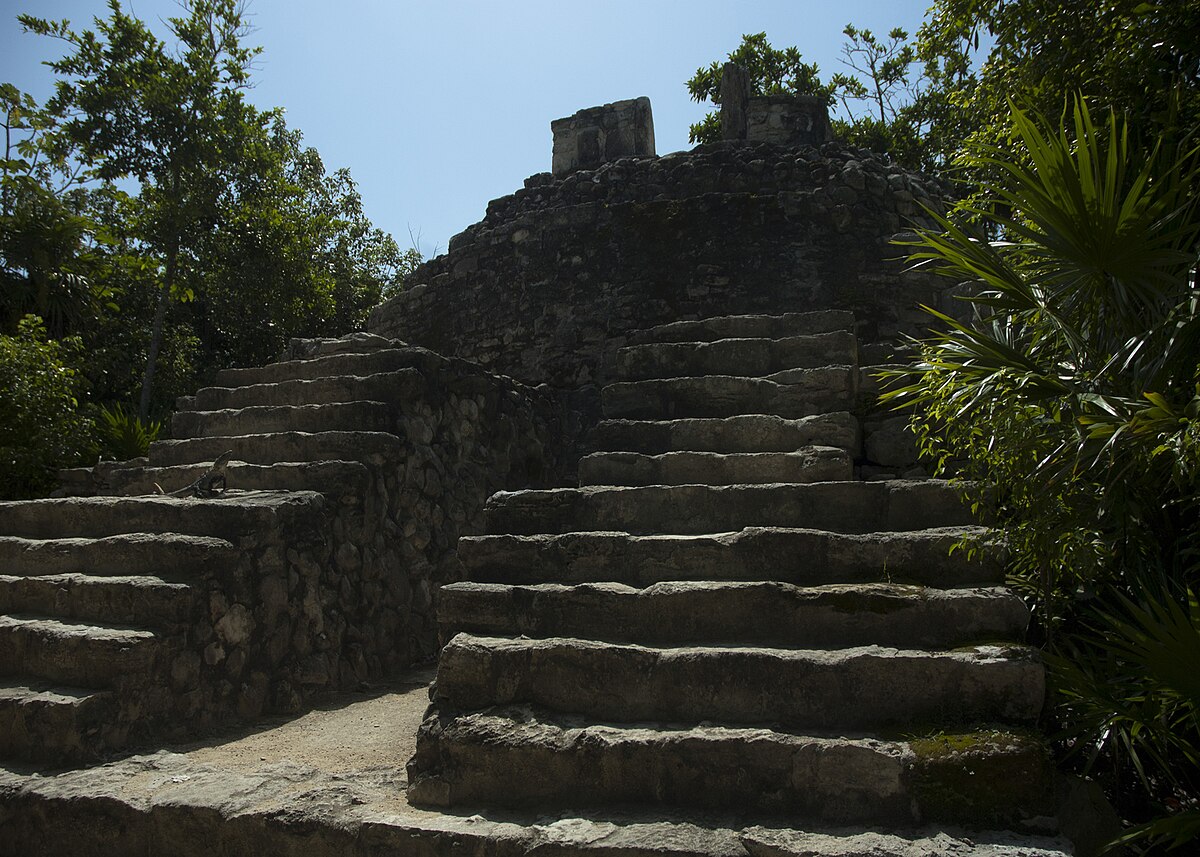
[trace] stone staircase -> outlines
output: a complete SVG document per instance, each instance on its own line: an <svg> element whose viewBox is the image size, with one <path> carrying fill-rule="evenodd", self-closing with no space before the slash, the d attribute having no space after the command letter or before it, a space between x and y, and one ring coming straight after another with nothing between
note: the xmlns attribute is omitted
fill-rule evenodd
<svg viewBox="0 0 1200 857"><path fill-rule="evenodd" d="M239 708L246 717L261 712L267 688L247 658L244 608L210 616L210 590L233 591L246 586L249 564L241 555L251 545L294 542L300 548L326 526L322 495L310 492L260 492L214 501L144 496L51 499L0 504L0 742L0 757L54 765L89 760L129 743L176 731L181 725L208 726L224 707ZM244 679L236 686L214 687L218 671L209 663L217 650L206 646L227 644L231 657L242 647L242 668L221 677ZM223 692L228 697L223 707L215 697ZM266 575L270 559L259 564Z"/></svg>
<svg viewBox="0 0 1200 857"><path fill-rule="evenodd" d="M487 461L471 443L480 402L507 394L467 364L376 336L357 334L339 340L294 340L288 359L264 367L222 371L213 385L182 401L172 421L173 439L152 443L148 458L76 472L67 481L86 496L0 503L0 757L57 766L91 760L130 744L193 734L226 720L301 709L315 693L341 688L408 667L435 646L430 584L440 544L468 522L470 501L450 502L447 448L472 470L478 507L497 484L487 485ZM226 494L206 499L162 496L192 483L225 450L233 450ZM406 617L420 609L429 614L428 651ZM462 396L439 381L440 375L465 377ZM429 403L454 411L457 421L435 412Z"/></svg>
<svg viewBox="0 0 1200 857"><path fill-rule="evenodd" d="M784 816L790 825L848 824L891 827L927 823L1036 830L1051 814L1051 769L1033 728L1044 698L1043 668L1035 651L1021 644L1028 617L1023 604L1001 586L1002 568L995 558L971 560L948 549L974 527L951 486L938 481L857 481L854 472L860 432L851 411L857 390L857 349L849 312L822 312L779 316L740 316L664 325L638 334L616 357L617 380L601 392L605 418L595 432L597 451L581 461L579 488L498 493L487 502L485 535L461 538L457 549L469 580L442 587L438 618L444 643L432 700L409 770L409 801L420 806L587 811L632 805Z"/></svg>

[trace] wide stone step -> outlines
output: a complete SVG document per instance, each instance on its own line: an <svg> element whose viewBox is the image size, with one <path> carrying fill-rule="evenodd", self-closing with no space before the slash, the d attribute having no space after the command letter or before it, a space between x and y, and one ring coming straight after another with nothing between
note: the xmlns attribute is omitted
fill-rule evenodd
<svg viewBox="0 0 1200 857"><path fill-rule="evenodd" d="M651 343L624 347L617 351L615 369L617 377L624 381L715 375L762 377L787 369L800 368L814 368L831 365L857 365L857 340L850 331L834 331L813 335L788 337L780 339L725 339L708 342Z"/></svg>
<svg viewBox="0 0 1200 857"><path fill-rule="evenodd" d="M116 706L113 692L55 686L49 683L21 678L8 677L0 680L0 758L56 763L93 755L100 735L114 718Z"/></svg>
<svg viewBox="0 0 1200 857"><path fill-rule="evenodd" d="M312 492L235 492L212 499L173 498L160 496L65 498L0 502L0 530L5 535L34 539L54 539L68 534L74 537L94 538L129 533L171 533L214 536L228 540L273 527L288 527L300 531L317 527L324 521L326 501L322 495Z"/></svg>
<svg viewBox="0 0 1200 857"><path fill-rule="evenodd" d="M599 422L595 434L595 445L598 450L636 452L653 455L673 451L701 451L731 453L789 452L808 446L834 447L857 453L860 443L859 421L850 413L844 411L792 419L772 415L752 414L718 418L701 418L670 420L607 420Z"/></svg>
<svg viewBox="0 0 1200 857"><path fill-rule="evenodd" d="M617 583L513 585L466 582L453 583L440 588L438 618L443 641L460 632L489 636L568 637L659 645L749 645L831 649L874 644L902 648L947 648L980 641L1021 640L1028 623L1029 613L1022 601L1003 588L943 590L892 584L836 584L810 588L777 582L680 581L660 583L641 589Z"/></svg>
<svg viewBox="0 0 1200 857"><path fill-rule="evenodd" d="M647 419L655 420L700 417L725 417L744 414L771 414L791 419L850 409L854 403L854 387L858 373L850 366L831 366L815 369L791 369L763 378L715 375L701 377L619 382L605 386L601 393L602 412L606 418Z"/></svg>
<svg viewBox="0 0 1200 857"><path fill-rule="evenodd" d="M67 538L35 539L0 535L0 574L27 576L85 574L89 576L120 576L129 574L131 569L175 580L197 577L207 569L237 567L238 551L229 541L220 538L164 532L123 534L94 538Z"/></svg>
<svg viewBox="0 0 1200 857"><path fill-rule="evenodd" d="M751 528L729 533L694 535L634 535L616 532L574 532L561 534L461 536L456 550L470 580L511 584L617 582L640 588L667 581L778 581L808 586L832 583L894 582L948 588L990 585L1004 580L1003 553L995 543L969 557L965 550L950 551L965 538L982 539L985 531L975 526L912 531L848 534L809 529Z"/></svg>
<svg viewBox="0 0 1200 857"><path fill-rule="evenodd" d="M150 464L157 467L211 463L227 450L234 450L234 460L250 464L271 465L280 462L354 461L366 464L379 464L402 457L406 450L405 441L391 432L331 431L317 432L287 431L271 433L225 437L209 437L159 441L150 445Z"/></svg>
<svg viewBox="0 0 1200 857"><path fill-rule="evenodd" d="M1050 800L1051 775L1044 748L1036 740L1003 731L970 732L954 736L957 746L970 747L972 752L946 753L947 765L926 759L929 742L857 737L793 735L762 728L734 728L718 725L598 724L522 706L450 717L431 715L420 729L415 757L409 766L409 801L418 805L535 807L540 809L637 805L745 811L786 815L792 828L818 823L908 826L918 822L1001 826L1043 813ZM834 853L841 857L877 855L880 839L874 838L868 849ZM797 851L795 855L825 855L824 851ZM943 853L939 851L904 851L906 855ZM769 849L749 853L788 854Z"/></svg>
<svg viewBox="0 0 1200 857"><path fill-rule="evenodd" d="M51 682L89 687L106 687L122 676L151 673L163 640L152 631L106 625L69 623L54 619L35 616L0 615L0 675L31 675Z"/></svg>
<svg viewBox="0 0 1200 857"><path fill-rule="evenodd" d="M208 411L180 411L172 415L172 437L178 439L212 436L232 436L292 431L316 432L340 430L351 431L387 432L396 430L396 408L383 402L360 401L314 405L264 406Z"/></svg>
<svg viewBox="0 0 1200 857"><path fill-rule="evenodd" d="M206 411L264 406L300 405L363 401L395 402L418 395L424 388L425 378L418 369L404 369L365 376L326 376L310 380L300 379L233 387L210 387L199 389L187 410Z"/></svg>
<svg viewBox="0 0 1200 857"><path fill-rule="evenodd" d="M320 492L332 497L361 496L370 484L370 473L367 466L356 461L284 461L267 465L254 464L233 460L228 463L226 470L226 488L247 491L267 490ZM211 462L160 467L144 467L113 471L108 478L109 493L126 495L155 494L161 490L168 494L191 485L205 473Z"/></svg>
<svg viewBox="0 0 1200 857"><path fill-rule="evenodd" d="M830 482L807 484L708 486L697 485L621 487L600 486L496 493L487 502L484 514L488 533L528 534L591 531L619 531L637 534L693 534L729 532L747 527L797 527L859 533L921 529L970 524L972 520L955 487L944 481L892 481L880 482Z"/></svg>
<svg viewBox="0 0 1200 857"><path fill-rule="evenodd" d="M338 376L366 376L406 369L433 369L445 366L450 361L436 353L420 347L390 347L314 355L308 358L283 361L256 367L225 369L217 373L215 386L228 388L277 383L295 380L310 380Z"/></svg>
<svg viewBox="0 0 1200 857"><path fill-rule="evenodd" d="M149 628L179 624L187 621L205 594L202 590L186 584L168 582L154 576L134 575L101 577L79 574L20 576L0 574L0 613L43 615L65 620L139 626Z"/></svg>
<svg viewBox="0 0 1200 857"><path fill-rule="evenodd" d="M807 447L793 452L757 453L670 452L653 456L629 452L598 452L584 457L579 464L579 485L616 485L625 486L701 484L706 485L723 485L765 483L794 483L840 481L853 479L853 462L845 450L832 447Z"/></svg>
<svg viewBox="0 0 1200 857"><path fill-rule="evenodd" d="M1000 722L1030 725L1039 717L1045 691L1044 670L1035 650L1026 647L982 645L959 651L933 652L872 646L835 650L710 646L661 648L569 638L526 639L476 636L462 632L442 648L434 698L448 709L469 712L495 705L528 704L622 723L649 720L688 722L717 721L730 724L772 723L807 729L871 729Z"/></svg>
<svg viewBox="0 0 1200 857"><path fill-rule="evenodd" d="M634 332L630 336L630 343L635 344L654 342L696 342L735 338L778 338L801 335L812 335L834 331L852 331L855 323L854 313L842 310L821 311L775 315L744 315L717 317L699 320L678 321Z"/></svg>

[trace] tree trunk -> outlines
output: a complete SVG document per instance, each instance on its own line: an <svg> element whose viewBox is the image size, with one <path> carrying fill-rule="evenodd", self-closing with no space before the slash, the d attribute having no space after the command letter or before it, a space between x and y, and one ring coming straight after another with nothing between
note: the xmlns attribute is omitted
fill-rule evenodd
<svg viewBox="0 0 1200 857"><path fill-rule="evenodd" d="M152 332L147 362L143 378L139 407L139 420L144 423L148 420L152 388L157 358L162 342L163 327L175 276L178 252L178 241L173 241L168 250L164 280L159 295L152 327Z"/></svg>

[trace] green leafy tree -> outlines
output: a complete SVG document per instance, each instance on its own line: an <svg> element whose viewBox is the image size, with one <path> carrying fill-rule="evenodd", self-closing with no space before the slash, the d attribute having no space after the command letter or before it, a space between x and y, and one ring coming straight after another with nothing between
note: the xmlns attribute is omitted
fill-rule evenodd
<svg viewBox="0 0 1200 857"><path fill-rule="evenodd" d="M800 51L794 46L780 50L770 46L765 32L751 35L743 35L741 44L728 55L728 60L744 67L749 74L752 95L792 94L817 96L832 104L834 96L834 86L821 82L817 64L803 62ZM686 85L692 100L701 103L707 101L719 107L721 103L722 62L714 62L707 66L699 68ZM714 111L690 128L689 141L693 143L710 143L721 139L719 112Z"/></svg>
<svg viewBox="0 0 1200 857"><path fill-rule="evenodd" d="M1110 783L1141 782L1150 813L1164 816L1140 830L1144 835L1169 837L1195 830L1200 801L1200 739L1194 681L1180 683L1173 671L1145 668L1146 644L1170 642L1168 657L1192 659L1200 629L1193 603L1200 579L1200 318L1195 277L1200 243L1200 148L1168 141L1141 148L1117 114L1097 128L1084 101L1077 102L1068 125L1055 128L1014 109L1012 147L972 141L968 159L982 188L955 220L940 218L941 232L925 231L911 248L913 259L970 288L975 322L961 323L934 312L946 329L917 344L916 360L891 398L917 408L914 430L941 473L959 473L975 509L988 512L1009 543L1013 585L1029 599L1056 659L1057 704L1070 747L1106 761ZM1001 239L988 241L970 223L993 220Z"/></svg>
<svg viewBox="0 0 1200 857"><path fill-rule="evenodd" d="M348 169L327 172L318 153L282 121L282 110L260 111L243 100L257 49L242 45L246 30L242 7L233 0L189 0L169 23L169 45L111 0L107 19L96 19L93 30L73 31L67 23L22 16L28 30L65 41L72 51L52 67L60 78L55 96L41 116L50 128L45 149L64 163L79 162L93 181L72 199L80 214L94 285L120 301L85 326L84 337L91 354L88 369L98 402L119 402L139 398L138 418L167 411L176 396L190 392L224 366L260 363L275 357L289 337L338 334L362 325L371 306L398 289L415 262L365 216L359 191Z"/></svg>
<svg viewBox="0 0 1200 857"><path fill-rule="evenodd" d="M56 483L58 469L78 464L91 450L91 422L81 410L79 396L84 382L73 366L79 363L79 343L76 338L60 341L48 340L42 319L31 315L21 320L14 335L0 334L0 499L22 499L41 495Z"/></svg>
<svg viewBox="0 0 1200 857"><path fill-rule="evenodd" d="M53 149L55 117L38 106L32 97L9 84L0 84L0 105L3 109L4 150L0 163L0 331L12 333L26 313L42 317L51 336L60 337L87 327L111 302L112 295L93 277L96 259L91 251L91 222L86 213L81 171Z"/></svg>
<svg viewBox="0 0 1200 857"><path fill-rule="evenodd" d="M203 368L261 363L277 355L290 337L326 335L361 327L369 310L379 302L384 292L401 288L405 259L391 236L372 226L363 210L361 197L348 169L327 173L319 153L303 145L300 132L287 128L279 114L262 114L262 129L218 201L219 219L199 247L204 269L196 284L197 300L179 310L193 325L203 345Z"/></svg>
<svg viewBox="0 0 1200 857"><path fill-rule="evenodd" d="M212 227L223 178L240 156L241 126L252 111L243 101L251 60L258 51L240 44L247 31L241 8L234 0L184 0L183 16L167 21L179 47L173 52L138 19L124 12L118 0L110 0L108 19L94 19L95 30L73 31L67 21L50 21L23 14L19 19L28 30L66 41L72 52L50 66L60 78L49 109L65 117L61 124L61 137L100 180L136 179L142 185L137 213L144 247L158 257L161 276L140 398L139 417L146 420L168 306L172 297L192 297L182 285L194 260L195 246Z"/></svg>
<svg viewBox="0 0 1200 857"><path fill-rule="evenodd" d="M913 78L912 71L916 62L916 51L904 29L895 27L882 39L871 31L848 24L842 32L848 40L842 45L843 64L850 69L851 74L837 73L830 78L844 115L833 120L834 132L849 144L888 153L898 162L911 167L920 167L924 148L922 123L913 115L913 103L924 79Z"/></svg>
<svg viewBox="0 0 1200 857"><path fill-rule="evenodd" d="M1009 139L1008 98L1046 115L1058 115L1073 93L1081 92L1091 100L1094 109L1116 109L1141 129L1159 128L1163 134L1177 138L1200 121L1200 3L1116 0L936 0L917 34L916 49L924 68L925 84L911 111L928 127L928 164L947 165L970 139L998 146ZM975 61L981 47L985 56L980 64Z"/></svg>

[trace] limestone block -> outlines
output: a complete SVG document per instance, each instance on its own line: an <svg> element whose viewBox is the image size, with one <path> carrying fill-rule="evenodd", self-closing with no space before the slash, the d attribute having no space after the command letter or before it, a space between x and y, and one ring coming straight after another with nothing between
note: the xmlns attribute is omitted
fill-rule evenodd
<svg viewBox="0 0 1200 857"><path fill-rule="evenodd" d="M652 156L656 154L651 106L648 98L643 96L582 110L572 116L556 120L551 123L553 138L552 171L556 177L581 169L589 169L623 157L636 156Z"/></svg>
<svg viewBox="0 0 1200 857"><path fill-rule="evenodd" d="M787 146L820 145L833 139L827 108L820 98L812 96L793 96L771 95L750 98L746 110L747 127L745 139L750 142L767 142Z"/></svg>

